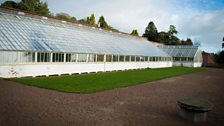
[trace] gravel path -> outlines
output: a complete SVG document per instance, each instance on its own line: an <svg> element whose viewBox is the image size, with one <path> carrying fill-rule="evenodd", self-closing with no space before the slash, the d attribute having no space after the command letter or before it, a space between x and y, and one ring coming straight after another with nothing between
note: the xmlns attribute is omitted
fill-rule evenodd
<svg viewBox="0 0 224 126"><path fill-rule="evenodd" d="M130 87L117 89L93 94L80 94L64 93L18 84L17 83L4 80L0 80L0 126L50 126L77 125L116 126L164 126L162 125L173 126L189 125L204 126L215 125L219 126L224 125L224 69L208 69L208 71L204 72L186 75L162 80ZM211 101L215 106L213 110L208 113L208 118L207 122L199 123L195 123L183 120L176 115L179 109L176 103L176 100L183 97L194 98L205 98Z"/></svg>

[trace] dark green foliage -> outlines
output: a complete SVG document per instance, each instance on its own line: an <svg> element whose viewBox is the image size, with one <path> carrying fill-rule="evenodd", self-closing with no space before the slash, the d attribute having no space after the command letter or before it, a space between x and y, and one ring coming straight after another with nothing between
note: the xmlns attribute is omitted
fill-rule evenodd
<svg viewBox="0 0 224 126"><path fill-rule="evenodd" d="M178 34L178 31L177 31L175 26L174 25L170 25L169 27L169 31L167 32L159 32L159 34L155 25L151 20L145 30L145 34L144 32L143 37L147 37L149 41L154 41L165 44L166 45L193 45L193 44L192 40L188 38L186 41L182 40L180 42L180 39L175 35Z"/></svg>
<svg viewBox="0 0 224 126"><path fill-rule="evenodd" d="M55 17L55 18L67 21L72 22L77 22L76 18L75 17L71 17L69 14L65 13L57 13Z"/></svg>
<svg viewBox="0 0 224 126"><path fill-rule="evenodd" d="M182 40L180 41L181 45L193 45L193 43L191 39L189 38L188 37L186 41L184 40Z"/></svg>
<svg viewBox="0 0 224 126"><path fill-rule="evenodd" d="M81 19L77 21L82 24L86 24L86 21L84 19Z"/></svg>
<svg viewBox="0 0 224 126"><path fill-rule="evenodd" d="M90 18L88 17L85 19L87 24L90 24Z"/></svg>
<svg viewBox="0 0 224 126"><path fill-rule="evenodd" d="M166 32L162 32L158 33L159 35L158 36L158 40L160 43L164 43L166 45L182 45L182 44L177 36L175 36L173 32L177 33L178 32L174 29L173 29ZM175 31L171 31L173 30L174 30Z"/></svg>
<svg viewBox="0 0 224 126"><path fill-rule="evenodd" d="M66 13L57 13L55 17L62 20L70 20L71 19L70 15L69 15Z"/></svg>
<svg viewBox="0 0 224 126"><path fill-rule="evenodd" d="M90 18L89 17L85 17L85 18L78 20L79 23L87 25L90 25Z"/></svg>
<svg viewBox="0 0 224 126"><path fill-rule="evenodd" d="M51 16L48 6L46 2L42 2L39 0L22 0L21 2L17 3L11 1L7 1L5 2L0 6L11 8L18 9L26 11L33 13L34 13L45 16Z"/></svg>
<svg viewBox="0 0 224 126"><path fill-rule="evenodd" d="M139 34L137 30L138 29L134 29L133 31L132 29L131 35L138 36L139 36Z"/></svg>
<svg viewBox="0 0 224 126"><path fill-rule="evenodd" d="M108 27L108 26L107 22L106 22L104 17L102 16L99 18L98 25L100 28L104 28L107 29Z"/></svg>
<svg viewBox="0 0 224 126"><path fill-rule="evenodd" d="M191 73L203 71L206 69L198 68L173 67L175 68L150 69L138 70L134 70L119 72L104 73L96 74L85 75L73 76L50 77L44 78L25 78L11 79L14 81L28 85L44 88L61 91L66 92L87 93L97 92L99 91L108 90L121 87L125 87L144 83L162 79Z"/></svg>
<svg viewBox="0 0 224 126"><path fill-rule="evenodd" d="M158 35L159 33L158 38L158 39L160 43L164 43L166 46L169 42L169 34L166 32L159 32Z"/></svg>
<svg viewBox="0 0 224 126"><path fill-rule="evenodd" d="M179 38L176 36L175 35L179 32L175 29L177 28L173 25L170 25L168 33L169 37L169 42L166 44L171 45L180 45L181 44Z"/></svg>
<svg viewBox="0 0 224 126"><path fill-rule="evenodd" d="M89 24L94 26L95 24L95 17L93 13L90 17L89 22Z"/></svg>
<svg viewBox="0 0 224 126"><path fill-rule="evenodd" d="M147 37L149 41L158 41L158 35L159 37L157 29L154 23L155 22L150 21L148 25L145 30L145 34L144 32L143 37Z"/></svg>
<svg viewBox="0 0 224 126"><path fill-rule="evenodd" d="M18 8L18 6L16 2L12 1L7 1L2 4L0 5L3 7L14 8Z"/></svg>
<svg viewBox="0 0 224 126"><path fill-rule="evenodd" d="M214 53L215 62L218 64L224 64L224 51L221 51L219 52L215 54Z"/></svg>
<svg viewBox="0 0 224 126"><path fill-rule="evenodd" d="M118 31L118 30L107 24L106 20L105 20L104 16L101 16L98 21L98 27L108 30L115 31L119 32Z"/></svg>
<svg viewBox="0 0 224 126"><path fill-rule="evenodd" d="M109 25L108 24L108 28L106 29L113 31L118 32L120 31L116 29Z"/></svg>
<svg viewBox="0 0 224 126"><path fill-rule="evenodd" d="M74 17L72 17L69 19L73 22L77 22L77 19Z"/></svg>
<svg viewBox="0 0 224 126"><path fill-rule="evenodd" d="M174 25L170 25L169 30L168 32L169 36L175 36L173 35L178 34L178 31L177 31L175 26Z"/></svg>

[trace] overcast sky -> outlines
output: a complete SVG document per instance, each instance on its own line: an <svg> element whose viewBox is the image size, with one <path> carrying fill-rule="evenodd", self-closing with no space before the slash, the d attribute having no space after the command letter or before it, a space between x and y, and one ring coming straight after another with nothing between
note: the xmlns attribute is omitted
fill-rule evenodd
<svg viewBox="0 0 224 126"><path fill-rule="evenodd" d="M157 27L158 31L167 31L170 24L175 25L179 32L178 36L183 39L190 38L194 41L200 42L202 50L210 52L216 52L221 50L221 43L224 36L224 0L43 0L47 2L51 12L55 13L64 12L76 17L78 19L88 16L94 12L97 22L99 16L103 15L108 23L108 24L121 31L129 33L134 29L138 29L138 30L142 35L149 21L153 21ZM6 0L0 0L2 2Z"/></svg>

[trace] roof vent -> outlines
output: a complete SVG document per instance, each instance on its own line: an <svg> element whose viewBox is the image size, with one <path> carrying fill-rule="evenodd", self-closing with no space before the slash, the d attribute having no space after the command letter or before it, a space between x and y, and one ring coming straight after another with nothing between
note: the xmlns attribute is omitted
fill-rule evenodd
<svg viewBox="0 0 224 126"><path fill-rule="evenodd" d="M61 21L62 23L66 23L66 21Z"/></svg>
<svg viewBox="0 0 224 126"><path fill-rule="evenodd" d="M16 14L21 15L25 15L25 13L23 12L19 12Z"/></svg>
<svg viewBox="0 0 224 126"><path fill-rule="evenodd" d="M42 19L47 20L48 18L49 17L44 17L43 15Z"/></svg>

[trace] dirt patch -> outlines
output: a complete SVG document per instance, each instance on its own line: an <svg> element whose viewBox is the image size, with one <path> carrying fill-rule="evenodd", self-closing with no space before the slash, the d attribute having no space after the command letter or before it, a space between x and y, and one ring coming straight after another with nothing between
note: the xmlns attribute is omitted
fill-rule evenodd
<svg viewBox="0 0 224 126"><path fill-rule="evenodd" d="M33 125L37 126L50 125L58 126L67 125L95 125L99 126L112 125L126 125L124 126L139 125L144 126L153 125L157 126L162 125L170 125L174 126L187 125L212 126L224 124L224 86L223 81L224 69L208 69L208 71L204 72L186 75L162 80L135 86L106 91L92 94L81 94L63 93L29 86L18 84L17 83L4 80L0 80L0 126L6 126L17 125L28 126ZM195 123L183 120L176 115L179 109L176 103L176 100L184 97L192 98L204 98L210 100L214 105L214 109L208 113L208 118L207 122L201 123Z"/></svg>

